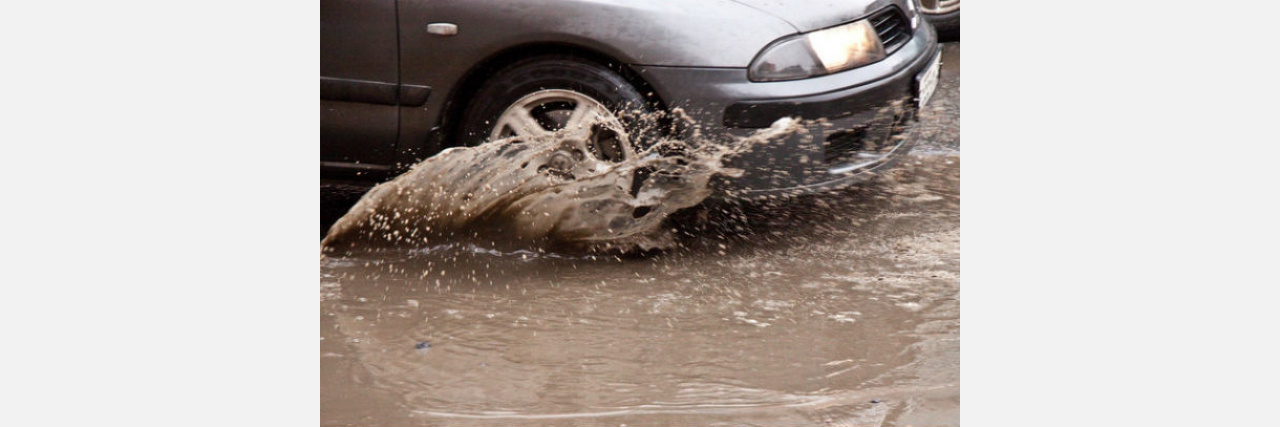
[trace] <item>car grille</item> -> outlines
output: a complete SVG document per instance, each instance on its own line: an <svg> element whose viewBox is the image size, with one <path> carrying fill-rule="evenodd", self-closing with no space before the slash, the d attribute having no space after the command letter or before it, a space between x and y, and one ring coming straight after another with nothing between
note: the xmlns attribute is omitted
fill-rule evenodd
<svg viewBox="0 0 1280 427"><path fill-rule="evenodd" d="M890 55L903 46L911 38L911 29L908 21L898 8L891 7L871 17L870 20L880 39L884 47L885 54Z"/></svg>

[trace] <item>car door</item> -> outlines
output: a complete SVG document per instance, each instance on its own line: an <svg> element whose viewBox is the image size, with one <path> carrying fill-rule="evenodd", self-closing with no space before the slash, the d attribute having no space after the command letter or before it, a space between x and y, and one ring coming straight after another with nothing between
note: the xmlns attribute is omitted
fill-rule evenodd
<svg viewBox="0 0 1280 427"><path fill-rule="evenodd" d="M321 173L327 177L375 178L387 172L393 160L398 133L398 89L399 77L396 0L321 0Z"/></svg>

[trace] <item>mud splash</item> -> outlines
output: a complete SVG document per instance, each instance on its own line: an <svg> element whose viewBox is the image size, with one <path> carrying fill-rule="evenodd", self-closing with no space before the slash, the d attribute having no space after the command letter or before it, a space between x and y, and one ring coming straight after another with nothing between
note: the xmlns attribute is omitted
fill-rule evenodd
<svg viewBox="0 0 1280 427"><path fill-rule="evenodd" d="M653 132L637 132L635 142L613 121L599 121L590 126L533 138L514 137L471 147L453 147L414 166L410 171L369 191L332 227L321 243L325 251L355 247L361 244L387 244L420 247L465 240L522 247L541 245L585 251L642 251L672 247L674 239L664 221L676 211L697 205L710 195L709 180L718 175L737 177L742 171L725 167L725 159L803 129L798 120L782 119L748 137L725 141L706 139L697 134L678 139L652 136ZM613 134L626 147L642 147L615 161L600 160L600 153L609 149L598 142L599 133Z"/></svg>

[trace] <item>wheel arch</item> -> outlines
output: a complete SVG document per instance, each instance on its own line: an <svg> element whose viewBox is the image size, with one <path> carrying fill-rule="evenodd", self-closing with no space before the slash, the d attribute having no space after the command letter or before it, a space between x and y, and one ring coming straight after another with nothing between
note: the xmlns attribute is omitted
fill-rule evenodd
<svg viewBox="0 0 1280 427"><path fill-rule="evenodd" d="M495 72L514 63L530 58L547 55L569 55L607 68L618 73L655 107L660 111L668 111L666 103L651 84L627 64L599 50L577 44L562 42L532 42L509 47L489 56L470 68L450 91L445 102L439 126L445 136L446 146L457 146L460 123L467 105L458 101L467 99L474 95L491 76Z"/></svg>

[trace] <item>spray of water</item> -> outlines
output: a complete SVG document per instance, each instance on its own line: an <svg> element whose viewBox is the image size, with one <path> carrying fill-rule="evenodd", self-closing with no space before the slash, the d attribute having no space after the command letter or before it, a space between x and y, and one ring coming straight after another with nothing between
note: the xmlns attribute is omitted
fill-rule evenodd
<svg viewBox="0 0 1280 427"><path fill-rule="evenodd" d="M748 137L729 140L712 140L696 134L677 139L637 131L633 138L611 121L540 137L503 139L472 147L450 148L420 163L402 175L369 191L331 228L321 244L328 251L372 243L424 246L462 240L478 240L496 245L524 246L538 244L592 251L606 250L619 251L650 250L670 247L674 240L664 221L676 211L697 205L710 195L709 181L716 175L739 176L741 171L725 167L724 160L768 141L783 138L802 129L796 120L782 119ZM618 161L603 161L583 151L593 151L592 137L603 128L626 140L633 153Z"/></svg>

